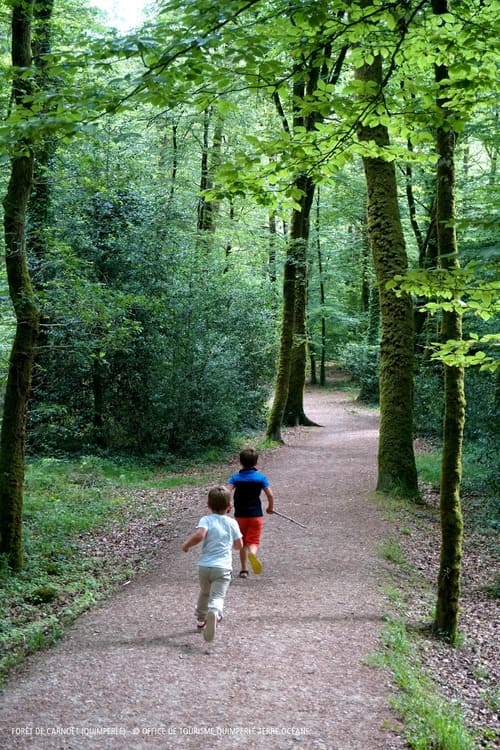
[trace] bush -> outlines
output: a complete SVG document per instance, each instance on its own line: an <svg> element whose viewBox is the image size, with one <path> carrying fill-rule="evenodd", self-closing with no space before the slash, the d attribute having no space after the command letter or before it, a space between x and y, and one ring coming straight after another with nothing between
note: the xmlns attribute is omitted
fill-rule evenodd
<svg viewBox="0 0 500 750"><path fill-rule="evenodd" d="M360 388L358 399L364 403L373 404L378 404L379 400L379 346L369 345L358 343L348 343L343 351L340 360L340 364L342 368Z"/></svg>
<svg viewBox="0 0 500 750"><path fill-rule="evenodd" d="M165 251L163 276L156 266L154 279L139 279L145 290L155 284L149 295L140 289L122 294L100 288L99 305L106 309L100 318L75 278L67 277L68 292L63 296L59 280L53 297L47 296L54 305L51 318L64 321L71 314L80 320L78 326L61 325L51 327L35 381L29 427L29 451L34 454L104 450L149 455L173 452L190 455L199 448L228 446L241 431L260 426L274 371L277 331L277 323L267 301L272 299L266 277L237 268L232 269L212 258L209 266L204 255L188 245ZM63 306L68 299L71 311Z"/></svg>
<svg viewBox="0 0 500 750"><path fill-rule="evenodd" d="M442 367L438 363L420 360L417 365L414 381L414 426L415 434L422 437L434 438L442 436L443 404L443 382Z"/></svg>

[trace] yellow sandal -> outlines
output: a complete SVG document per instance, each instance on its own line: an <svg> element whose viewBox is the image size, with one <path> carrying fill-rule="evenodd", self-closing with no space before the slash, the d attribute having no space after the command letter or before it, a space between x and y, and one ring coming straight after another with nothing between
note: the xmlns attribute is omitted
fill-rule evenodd
<svg viewBox="0 0 500 750"><path fill-rule="evenodd" d="M250 552L248 554L248 559L250 563L252 569L255 574L261 574L263 568L262 564L258 558L256 557L254 553Z"/></svg>

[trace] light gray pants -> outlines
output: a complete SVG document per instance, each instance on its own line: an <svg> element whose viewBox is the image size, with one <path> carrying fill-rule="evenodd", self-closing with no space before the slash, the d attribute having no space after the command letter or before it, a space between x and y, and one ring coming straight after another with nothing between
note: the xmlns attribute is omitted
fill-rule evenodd
<svg viewBox="0 0 500 750"><path fill-rule="evenodd" d="M205 619L209 610L214 610L220 617L223 614L224 598L231 580L231 570L213 567L198 566L200 590L196 610L196 617L199 619Z"/></svg>

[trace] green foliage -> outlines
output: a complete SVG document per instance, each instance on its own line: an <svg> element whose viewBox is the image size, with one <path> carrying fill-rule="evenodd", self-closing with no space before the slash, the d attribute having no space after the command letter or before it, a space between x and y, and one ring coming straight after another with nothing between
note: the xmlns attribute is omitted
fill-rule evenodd
<svg viewBox="0 0 500 750"><path fill-rule="evenodd" d="M467 314L477 316L485 322L497 316L500 312L500 281L488 274L488 265L472 262L464 269L445 270L439 269L430 270L418 269L408 271L404 276L398 275L387 283L387 288L392 289L399 295L406 292L433 300L421 306L421 310L433 314L439 311L453 311L461 315ZM494 332L481 335L471 330L468 339L458 341L450 340L432 345L435 350L432 357L452 366L470 366L479 365L480 370L494 372L500 365L500 360L495 350L500 343L500 333Z"/></svg>
<svg viewBox="0 0 500 750"><path fill-rule="evenodd" d="M417 363L414 381L414 422L416 435L430 438L441 437L443 429L442 425L444 405L443 400L443 376L442 369L437 363L426 360L417 359Z"/></svg>
<svg viewBox="0 0 500 750"><path fill-rule="evenodd" d="M226 445L243 430L260 425L274 367L273 349L276 333L274 298L255 239L240 232L241 249L233 259L202 245L202 238L186 230L179 219L166 216L154 194L144 198L141 180L130 174L120 175L117 164L116 187L96 191L94 185L72 184L72 189L54 195L60 212L51 237L43 275L37 280L43 291L45 315L49 322L39 360L30 419L29 449L33 451L87 450L87 446L146 454L190 453L203 447ZM115 161L119 146L113 144L107 158ZM128 147L136 160L141 143ZM163 221L170 221L170 232L164 236ZM71 181L73 176L62 173L62 181ZM247 267L241 267L240 258L248 258ZM178 174L179 191L184 187ZM247 251L243 243L252 242Z"/></svg>
<svg viewBox="0 0 500 750"><path fill-rule="evenodd" d="M198 462L195 468L186 464L179 473L176 464L158 466L122 459L111 460L89 455L73 461L44 458L29 462L27 469L25 505L26 567L15 576L0 559L0 606L4 615L0 627L0 679L27 654L51 644L60 637L66 625L112 590L117 583L127 580L140 565L136 551L126 548L118 552L104 543L94 545L89 542L109 533L111 529L122 528L130 521L152 524L159 518L165 523L172 511L171 506L156 495L145 502L149 488L166 488L206 484L214 469L207 465L201 473Z"/></svg>
<svg viewBox="0 0 500 750"><path fill-rule="evenodd" d="M465 374L466 419L464 433L464 485L482 492L495 492L500 482L498 462L499 426L499 413L497 376L489 373L481 373L477 370L470 369ZM421 358L418 363L415 379L414 416L416 435L434 439L441 439L443 427L442 371L436 363ZM467 461L467 454L474 455L474 460Z"/></svg>
<svg viewBox="0 0 500 750"><path fill-rule="evenodd" d="M467 442L464 447L463 458L462 506L466 527L473 528L483 534L496 535L500 526L499 482L498 462L495 455L486 456L480 443ZM441 469L441 452L437 449L431 452L418 453L416 458L420 481L431 485L435 491L439 492Z"/></svg>
<svg viewBox="0 0 500 750"><path fill-rule="evenodd" d="M390 619L386 624L383 635L385 649L376 662L390 671L399 690L396 696L391 701L395 709L404 719L406 740L412 750L427 750L432 747L441 750L473 750L475 742L465 727L459 708L451 704L438 694L434 685L421 669L419 661L417 643L410 639L403 621L399 619Z"/></svg>
<svg viewBox="0 0 500 750"><path fill-rule="evenodd" d="M58 151L50 170L51 205L45 229L49 256L32 264L43 297L45 320L30 418L29 447L32 452L84 451L91 447L147 453L203 450L230 442L241 430L257 426L263 413L274 368L281 249L278 241L277 284L267 278L269 236L265 227L271 207L277 210L283 227L299 196L290 189L297 171L305 169L323 187L319 235L323 252L326 301L319 301L318 272L312 237L309 294L309 334L316 345L321 339L320 321L326 320L327 359L342 359L361 387L361 397L372 403L378 399L376 347L364 347L367 311L360 301L365 286L373 281L363 236L365 190L358 160L362 149L355 136L359 123L389 126L392 146L372 153L413 168L419 222L428 222L434 170L434 133L441 116L435 97L446 95L464 162L459 167L457 228L469 265L440 296L440 271L433 276L428 311L456 303L465 314L465 342L447 342L439 351L448 364L477 364L485 371L498 365L496 323L498 281L486 261L494 257L498 139L495 104L498 15L493 5L474 0L438 21L429 6L353 2L339 5L337 14L328 2L219 2L161 3L150 24L121 39L97 22L94 11L70 0L56 8L53 52L46 61L49 78L46 94L35 90L28 119L11 112L0 127L0 145L4 160L19 133L31 133L39 144L48 136L57 136ZM216 106L225 120L221 164L211 195L221 199L220 222L208 245L195 236L203 110ZM418 370L416 382L416 430L439 436L441 429L440 377L436 369ZM387 74L382 97L372 88L369 106L359 104L360 82L352 79L352 65L372 64L379 54ZM298 102L291 85L302 60L315 61L325 74L314 93ZM468 403L489 405L469 410L470 434L481 440L481 423L492 403L475 384ZM1 91L8 91L9 70L6 47L1 47ZM435 87L433 64L447 64L450 78ZM10 345L9 328L1 338L4 368ZM278 96L291 131L287 133L272 96ZM313 114L316 126L309 130L298 124ZM415 274L411 280L415 294L425 292ZM350 48L346 64L336 71L343 49ZM490 427L485 428L484 442L491 453ZM484 325L479 317L494 316Z"/></svg>
<svg viewBox="0 0 500 750"><path fill-rule="evenodd" d="M405 561L404 553L397 539L391 537L383 542L380 546L379 553L383 558L398 565L403 565Z"/></svg>
<svg viewBox="0 0 500 750"><path fill-rule="evenodd" d="M359 397L363 402L371 404L377 404L379 397L379 380L378 376L379 368L379 346L368 345L364 344L349 343L345 345L339 363L342 369L351 376L353 380L360 388L360 392Z"/></svg>
<svg viewBox="0 0 500 750"><path fill-rule="evenodd" d="M100 415L103 421L100 437L107 447L145 453L188 452L206 445L226 445L238 431L259 425L273 367L271 348L273 329L269 327L269 316L261 301L266 295L265 287L228 272L222 277L215 268L210 276L198 256L189 252L183 259L181 249L164 265L177 268L175 283L165 283L164 292L157 287L155 300L136 299L133 308L135 335L126 342L118 329L102 328L102 319L88 331L91 350L81 336L86 329L80 324L77 338L65 331L62 346L70 352L65 364L73 360L74 366L61 372L57 357L51 363L45 359L45 376L51 385L39 407L33 410L32 445L49 448L82 446L95 441L95 368L98 367L102 401ZM111 294L107 303L115 316L118 311L116 294ZM97 363L92 351L103 352ZM61 441L65 434L77 444ZM80 438L74 429L75 421L80 427ZM240 295L234 296L233 288L239 288ZM204 290L194 295L193 289ZM54 346L62 339L59 334Z"/></svg>

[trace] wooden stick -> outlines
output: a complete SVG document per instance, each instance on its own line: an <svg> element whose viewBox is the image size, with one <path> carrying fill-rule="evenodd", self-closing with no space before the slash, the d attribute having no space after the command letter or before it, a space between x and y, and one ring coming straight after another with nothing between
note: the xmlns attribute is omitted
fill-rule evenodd
<svg viewBox="0 0 500 750"><path fill-rule="evenodd" d="M273 514L275 514L284 518L298 525L303 528L307 528L305 525L286 515L282 513L275 510L273 510Z"/></svg>

